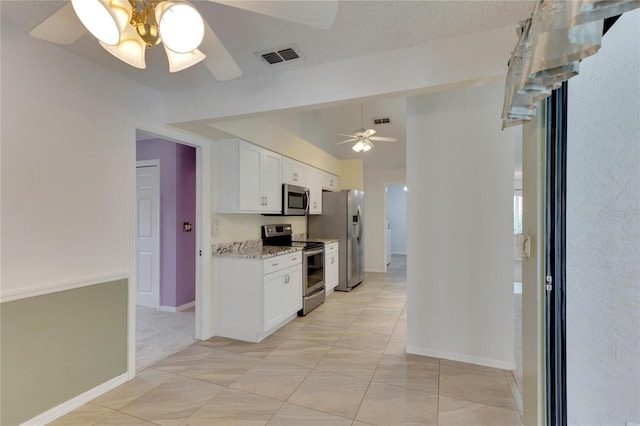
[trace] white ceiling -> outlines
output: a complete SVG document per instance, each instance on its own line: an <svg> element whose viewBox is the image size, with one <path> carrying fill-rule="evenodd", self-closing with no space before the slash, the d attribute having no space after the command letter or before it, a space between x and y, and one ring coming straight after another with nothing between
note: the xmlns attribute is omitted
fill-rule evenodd
<svg viewBox="0 0 640 426"><path fill-rule="evenodd" d="M242 70L242 79L249 79L390 50L418 45L434 39L463 35L513 25L530 16L535 0L488 1L484 0L466 1L339 1L336 21L332 28L324 30L288 22L208 1L192 1L216 33ZM364 158L365 168L404 168L405 125L405 98L395 98L340 106L316 111L296 111L277 114L269 118L275 123L293 131L298 135L338 158ZM139 70L124 64L99 47L91 35L87 34L76 42L63 48L147 86L163 92L191 89L226 83L216 81L202 64L175 74L169 73L165 55L162 49L156 47L147 53L147 69ZM4 20L27 32L65 4L63 0L1 0L0 11ZM345 139L334 134L351 132L362 127L375 129L379 135L399 138L399 143L376 143L376 148L364 154L353 153L350 144L335 146L336 142ZM302 60L270 66L255 53L289 44L294 44L303 56ZM391 124L373 127L371 119L388 115L392 120ZM310 131L299 125L300 120L309 124ZM319 128L326 137L317 138ZM361 105L364 111L362 123L360 116Z"/></svg>

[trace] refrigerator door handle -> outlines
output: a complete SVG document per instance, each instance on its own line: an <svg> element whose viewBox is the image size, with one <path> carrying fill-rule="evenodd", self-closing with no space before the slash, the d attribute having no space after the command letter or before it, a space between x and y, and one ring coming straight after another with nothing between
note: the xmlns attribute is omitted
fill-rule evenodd
<svg viewBox="0 0 640 426"><path fill-rule="evenodd" d="M359 205L358 208L357 214L358 220L358 230L357 239L360 244L363 229L362 227L362 223L361 210Z"/></svg>

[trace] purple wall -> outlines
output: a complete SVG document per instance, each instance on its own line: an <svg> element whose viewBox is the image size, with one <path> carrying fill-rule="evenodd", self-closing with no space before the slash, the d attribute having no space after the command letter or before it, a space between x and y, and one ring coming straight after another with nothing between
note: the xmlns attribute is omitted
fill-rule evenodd
<svg viewBox="0 0 640 426"><path fill-rule="evenodd" d="M196 200L195 194L196 180L196 152L194 148L159 139L137 141L137 161L159 159L161 176L160 201L160 306L179 307L195 300L195 273L196 255L195 239L196 231L195 222ZM183 222L190 222L193 226L191 232L183 232Z"/></svg>

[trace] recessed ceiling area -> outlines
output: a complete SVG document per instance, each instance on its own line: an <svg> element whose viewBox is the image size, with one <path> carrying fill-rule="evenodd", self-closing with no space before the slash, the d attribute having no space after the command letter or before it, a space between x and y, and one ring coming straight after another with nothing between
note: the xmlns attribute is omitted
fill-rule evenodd
<svg viewBox="0 0 640 426"><path fill-rule="evenodd" d="M289 72L298 71L359 57L417 46L434 40L460 36L512 26L515 30L518 22L529 17L536 0L418 1L339 0L335 24L328 30L310 27L204 0L197 0L192 2L220 39L242 71L241 80L257 87L267 77L276 77L286 80ZM406 92L402 95L370 96L363 94L361 99L346 100L329 106L309 106L277 112L261 112L259 116L307 141L339 159L363 158L365 168L404 168L406 153ZM217 81L201 63L178 73L169 73L166 56L162 49L154 48L147 52L147 69L141 70L126 65L101 48L91 35L86 34L74 43L64 46L50 44L52 49L63 49L114 72L167 95L210 87L224 87L235 83ZM28 32L68 2L60 0L1 0L0 5L3 26L7 24ZM365 153L355 153L349 144L335 145L346 138L338 134L350 134L362 128L376 130L376 136L396 138L398 142L375 142L375 148ZM269 65L259 53L279 51L292 45L302 58ZM203 128L218 123L209 116L198 118ZM293 96L306 90L305 86L296 88L297 93L282 93L282 96ZM375 125L373 119L390 118L390 123ZM230 136L220 130L220 137Z"/></svg>

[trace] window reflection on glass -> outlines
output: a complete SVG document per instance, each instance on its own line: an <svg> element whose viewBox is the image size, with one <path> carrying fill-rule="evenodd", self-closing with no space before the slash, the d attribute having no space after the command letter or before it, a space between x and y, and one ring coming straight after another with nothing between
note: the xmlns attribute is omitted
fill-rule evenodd
<svg viewBox="0 0 640 426"><path fill-rule="evenodd" d="M522 218L523 204L522 190L515 190L514 197L514 235L523 233L523 222Z"/></svg>

